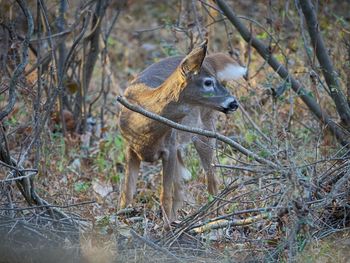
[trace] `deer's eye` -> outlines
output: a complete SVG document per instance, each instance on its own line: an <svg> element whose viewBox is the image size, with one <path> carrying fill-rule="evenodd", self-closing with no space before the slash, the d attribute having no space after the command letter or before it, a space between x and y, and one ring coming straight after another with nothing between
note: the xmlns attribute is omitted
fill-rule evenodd
<svg viewBox="0 0 350 263"><path fill-rule="evenodd" d="M204 81L204 85L207 87L209 87L213 86L213 81L211 79L207 79Z"/></svg>

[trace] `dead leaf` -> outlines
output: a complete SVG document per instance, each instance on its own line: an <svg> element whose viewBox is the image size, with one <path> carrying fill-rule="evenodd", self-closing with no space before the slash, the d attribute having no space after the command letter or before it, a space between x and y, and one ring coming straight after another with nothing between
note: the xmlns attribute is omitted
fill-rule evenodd
<svg viewBox="0 0 350 263"><path fill-rule="evenodd" d="M106 182L106 183L99 181L96 180L92 182L92 186L94 191L102 197L104 198L105 197L111 192L113 191L113 189L112 185Z"/></svg>

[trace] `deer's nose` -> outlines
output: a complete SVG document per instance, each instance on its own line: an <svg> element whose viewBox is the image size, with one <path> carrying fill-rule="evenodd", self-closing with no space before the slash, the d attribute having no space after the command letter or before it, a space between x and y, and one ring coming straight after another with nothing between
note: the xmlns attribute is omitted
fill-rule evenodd
<svg viewBox="0 0 350 263"><path fill-rule="evenodd" d="M234 111L238 109L238 103L236 99L235 99L229 103L228 108L232 111Z"/></svg>
<svg viewBox="0 0 350 263"><path fill-rule="evenodd" d="M231 96L229 96L221 105L221 110L226 114L234 111L238 109L239 105L238 102L235 97Z"/></svg>

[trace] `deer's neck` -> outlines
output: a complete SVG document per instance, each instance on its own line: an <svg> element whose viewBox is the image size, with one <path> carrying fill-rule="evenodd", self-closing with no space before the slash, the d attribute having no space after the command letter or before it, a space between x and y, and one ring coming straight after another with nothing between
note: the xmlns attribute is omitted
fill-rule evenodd
<svg viewBox="0 0 350 263"><path fill-rule="evenodd" d="M146 87L142 84L140 84L144 87L142 91L137 91L137 96L135 100L139 105L152 112L176 122L181 121L183 117L188 113L189 107L186 103L183 102L181 94L186 83L184 77L179 73L173 73L164 83L157 88L154 89Z"/></svg>
<svg viewBox="0 0 350 263"><path fill-rule="evenodd" d="M162 85L155 89L151 89L142 83L130 87L124 96L131 102L137 104L147 110L166 118L179 123L188 113L190 109L182 100L181 92L185 83L182 78L170 76ZM128 111L122 114L121 122L124 132L124 137L127 137L129 142L136 145L141 143L150 147L157 144L162 138L169 138L167 135L171 134L172 128L168 126L134 112Z"/></svg>

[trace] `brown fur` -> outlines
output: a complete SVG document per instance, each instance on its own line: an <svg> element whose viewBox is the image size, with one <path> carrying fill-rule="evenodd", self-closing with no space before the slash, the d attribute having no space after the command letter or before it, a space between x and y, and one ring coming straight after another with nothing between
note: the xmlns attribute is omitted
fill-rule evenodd
<svg viewBox="0 0 350 263"><path fill-rule="evenodd" d="M173 121L191 126L214 130L217 111L235 110L235 99L216 79L216 73L228 64L236 64L234 60L224 54L212 55L205 58L206 52L206 42L184 58L180 57L168 58L150 66L137 77L126 90L125 96L130 102L141 106L147 110L156 113ZM161 159L163 164L163 175L161 195L160 200L166 216L169 221L174 220L177 209L181 207L184 198L183 189L183 176L186 172L181 154L181 147L192 140L199 154L203 167L207 173L208 189L211 194L217 194L217 184L212 166L214 140L199 136L193 139L191 134L180 132L165 125L124 108L121 112L119 124L121 133L128 143L126 154L126 173L120 201L121 208L131 203L136 190L136 182L141 161L153 162ZM204 83L208 79L213 81L213 86L208 87L209 94Z"/></svg>

